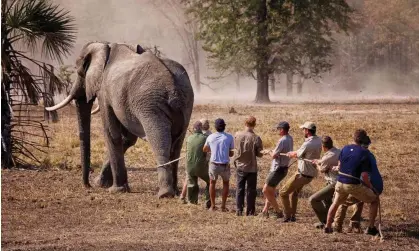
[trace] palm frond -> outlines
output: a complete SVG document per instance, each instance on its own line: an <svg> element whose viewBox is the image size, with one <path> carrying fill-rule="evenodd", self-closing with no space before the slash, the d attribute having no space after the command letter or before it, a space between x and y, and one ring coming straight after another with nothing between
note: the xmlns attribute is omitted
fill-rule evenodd
<svg viewBox="0 0 419 251"><path fill-rule="evenodd" d="M66 11L51 3L47 0L16 0L11 4L9 12L6 18L6 27L9 33L21 41L33 51L37 50L40 45L43 56L49 58L56 59L62 63L62 57L69 54L72 47L75 41L75 36L76 28L74 24L74 18Z"/></svg>

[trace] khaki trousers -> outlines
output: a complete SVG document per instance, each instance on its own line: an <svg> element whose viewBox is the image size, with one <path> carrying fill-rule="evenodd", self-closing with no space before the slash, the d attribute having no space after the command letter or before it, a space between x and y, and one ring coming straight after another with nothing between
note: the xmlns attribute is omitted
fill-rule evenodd
<svg viewBox="0 0 419 251"><path fill-rule="evenodd" d="M363 208L364 203L360 201L351 195L347 198L346 202L341 205L338 210L335 216L334 221L334 227L341 232L348 207L355 205L354 206L354 210L351 217L350 218L350 227L354 227L359 228L361 227L361 224L360 224Z"/></svg>
<svg viewBox="0 0 419 251"><path fill-rule="evenodd" d="M311 182L313 178L309 178L305 177L298 173L296 173L286 181L285 185L280 189L280 193L281 200L283 205L285 218L288 218L292 216L295 216L297 208L298 198L298 196L300 192L303 187Z"/></svg>

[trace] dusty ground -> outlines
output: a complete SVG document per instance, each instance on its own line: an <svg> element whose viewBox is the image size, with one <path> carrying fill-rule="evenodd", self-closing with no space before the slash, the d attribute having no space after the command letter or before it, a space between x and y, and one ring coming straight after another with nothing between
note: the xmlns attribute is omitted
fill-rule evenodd
<svg viewBox="0 0 419 251"><path fill-rule="evenodd" d="M308 119L318 123L319 135L329 134L339 147L351 142L351 135L356 128L365 128L372 137L373 144L371 149L376 155L386 185L382 200L383 231L386 241L381 242L363 234L338 234L326 235L311 226L316 222L315 216L308 204L307 197L323 185L321 177L305 187L300 200L296 223L284 224L270 219L264 220L254 217L236 217L233 213L207 212L202 206L182 205L178 199L156 200L156 173L154 161L147 143L140 141L127 153L126 158L132 193L112 195L100 188L94 188L88 191L82 188L79 164L79 147L75 111L68 109L62 112L61 122L49 126L53 139L49 155L42 156L43 166L35 170L2 170L2 202L1 245L4 250L270 250L333 250L337 249L390 250L419 250L419 205L418 194L419 104L319 105L276 105L267 106L235 105L236 114L228 114L229 106L197 105L194 110L193 120L206 116L212 121L221 116L227 121L227 131L234 132L241 129L245 116L252 114L258 118L257 132L261 135L266 148L272 148L278 137L269 130L280 119L288 120L291 124L296 147L302 143L303 137L297 126ZM99 120L96 116L93 120L92 147L92 163L96 176L102 163L105 149ZM265 157L260 162L258 185L260 190L269 168L269 159ZM234 210L235 179L233 170L232 183L228 206ZM184 162L180 161L180 181L184 179ZM259 193L257 209L262 210L263 199Z"/></svg>

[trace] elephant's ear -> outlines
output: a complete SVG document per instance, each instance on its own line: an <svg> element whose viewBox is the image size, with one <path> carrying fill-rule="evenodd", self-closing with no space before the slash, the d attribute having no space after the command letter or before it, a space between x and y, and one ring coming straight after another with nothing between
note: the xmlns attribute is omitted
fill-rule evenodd
<svg viewBox="0 0 419 251"><path fill-rule="evenodd" d="M106 65L109 58L110 48L108 44L98 43L93 44L89 45L87 54L85 57L85 61L83 65L85 72L85 87L87 102L89 102L92 98L96 96L101 87L104 69Z"/></svg>

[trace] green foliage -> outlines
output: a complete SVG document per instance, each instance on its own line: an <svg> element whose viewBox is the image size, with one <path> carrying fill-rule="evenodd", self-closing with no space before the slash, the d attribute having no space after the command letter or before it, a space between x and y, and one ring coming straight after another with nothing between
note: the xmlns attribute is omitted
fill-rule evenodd
<svg viewBox="0 0 419 251"><path fill-rule="evenodd" d="M41 49L42 55L61 62L63 56L68 55L75 41L75 31L74 20L68 13L49 1L45 0L14 0L2 2L1 11L1 23L2 73L2 92L1 96L2 108L2 166L9 167L18 163L26 163L20 156L24 155L27 159L38 161L32 152L35 149L40 151L44 144L35 143L37 137L43 139L48 143L48 137L42 123L31 117L19 116L15 121L12 114L19 111L12 111L14 105L24 106L38 104L41 98L49 105L53 104L52 96L65 90L65 85L54 73L53 67L31 57L27 53ZM36 132L31 131L30 142L25 137L33 128L37 128ZM38 68L39 74L30 71L29 66ZM21 134L17 137L12 134L12 130ZM28 50L22 52L22 48Z"/></svg>
<svg viewBox="0 0 419 251"><path fill-rule="evenodd" d="M348 31L350 24L350 16L351 10L344 0L318 0L310 1L292 0L266 1L267 12L264 21L260 23L260 1L256 0L247 1L235 0L191 0L185 1L188 7L187 12L199 20L199 29L198 38L203 41L203 49L209 52L210 63L218 72L235 71L251 74L255 71L261 56L266 52L269 56L269 72L275 71L280 72L290 71L309 77L331 69L330 56L332 52L333 33L337 31ZM266 46L261 48L258 42L261 26L267 27Z"/></svg>

